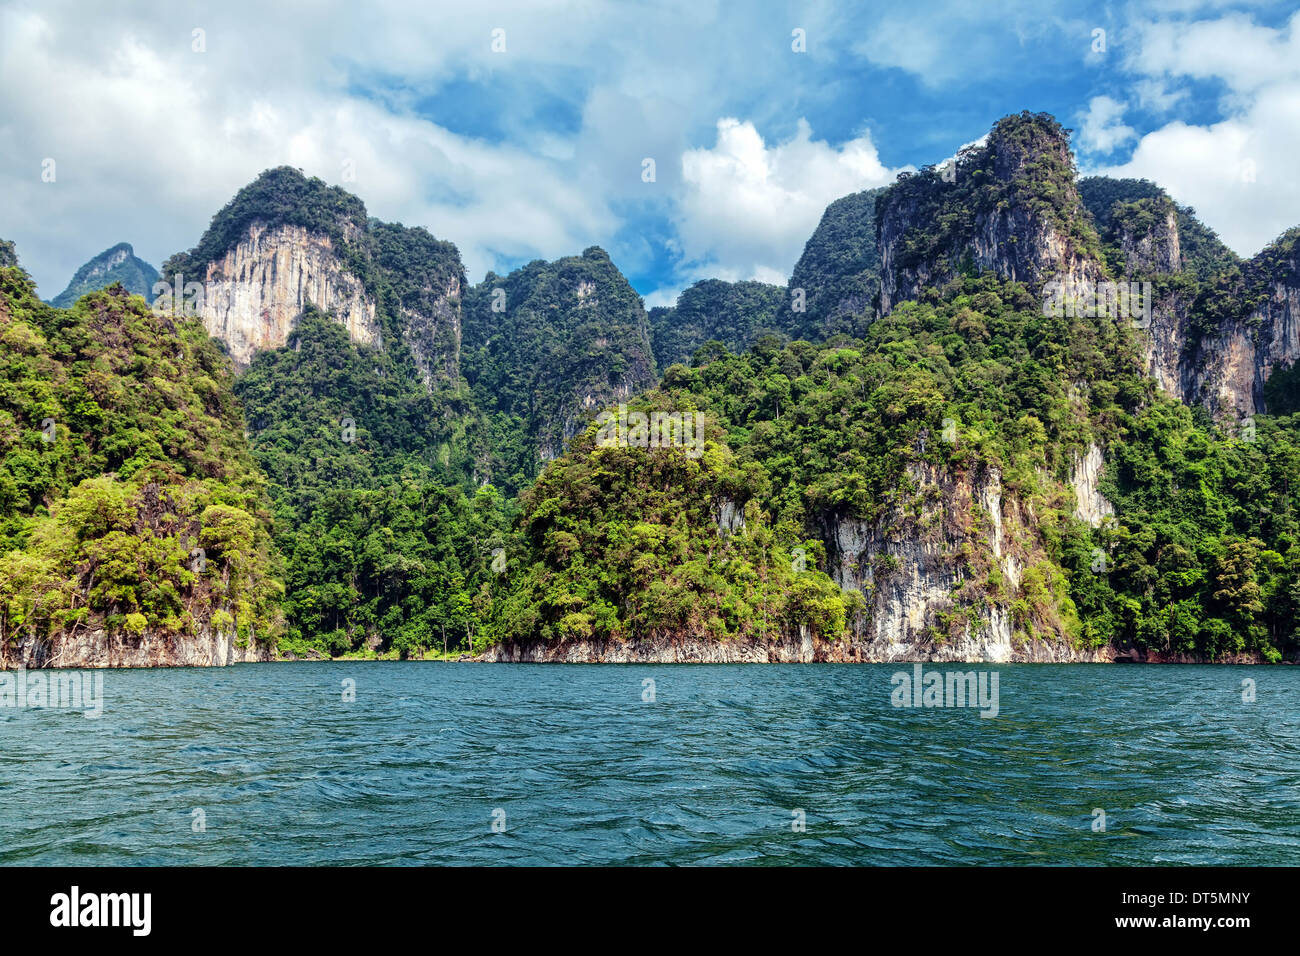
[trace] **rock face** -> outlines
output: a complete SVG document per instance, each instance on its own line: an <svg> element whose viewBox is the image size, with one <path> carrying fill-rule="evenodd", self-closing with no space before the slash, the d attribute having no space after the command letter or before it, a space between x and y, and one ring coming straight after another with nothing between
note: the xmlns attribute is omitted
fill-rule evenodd
<svg viewBox="0 0 1300 956"><path fill-rule="evenodd" d="M1218 420L1234 423L1246 417L1267 412L1263 388L1275 370L1293 365L1300 357L1300 256L1293 235L1289 243L1276 245L1247 264L1245 285L1249 291L1252 277L1259 292L1247 298L1257 302L1246 317L1232 316L1211 333L1201 339L1184 367L1181 384L1184 394L1204 404Z"/></svg>
<svg viewBox="0 0 1300 956"><path fill-rule="evenodd" d="M1051 279L1074 284L1097 281L1104 273L1088 243L1095 237L1074 184L1074 164L1065 132L1049 117L1023 115L1002 120L991 133L986 144L968 151L944 172L930 169L902 179L879 199L880 313L887 314L901 301L918 298L926 288L937 288L963 272L988 273L1038 289ZM936 220L941 223L937 241L921 238L935 228Z"/></svg>
<svg viewBox="0 0 1300 956"><path fill-rule="evenodd" d="M1084 454L1076 456L1071 472L1070 483L1075 496L1075 517L1094 527L1100 527L1107 518L1114 516L1114 506L1100 493L1099 484L1104 461L1102 451L1097 445L1089 445Z"/></svg>
<svg viewBox="0 0 1300 956"><path fill-rule="evenodd" d="M116 636L110 637L100 628L61 633L46 643L23 638L12 648L0 648L0 670L19 668L106 668L184 666L223 666L239 663L263 661L271 659L266 648L253 640L241 646L232 633L205 629L194 635L164 637L148 632L132 642Z"/></svg>
<svg viewBox="0 0 1300 956"><path fill-rule="evenodd" d="M1017 502L1005 500L999 472L991 468L979 474L954 477L927 464L914 464L907 469L920 510L916 517L905 517L902 506L873 524L854 518L827 516L822 523L831 576L842 589L860 591L867 600L866 626L855 636L862 659L881 661L910 660L957 661L1064 661L1097 659L1095 652L1078 650L1061 640L1015 642L1009 605L1020 587L1029 552L1026 532L1027 518ZM1003 583L1003 593L986 602L973 620L960 614L945 622L944 613L953 610L963 589L982 585L968 569L973 558L977 571L994 573Z"/></svg>
<svg viewBox="0 0 1300 956"><path fill-rule="evenodd" d="M246 367L257 350L284 347L297 319L309 303L330 314L347 329L354 342L382 346L382 336L376 318L376 304L359 279L345 269L331 239L296 225L269 227L257 221L249 226L246 236L219 261L210 263L203 278L204 290L199 313L209 334L225 342L237 368Z"/></svg>
<svg viewBox="0 0 1300 956"><path fill-rule="evenodd" d="M1221 422L1232 426L1242 418L1267 411L1263 387L1275 370L1292 365L1300 355L1300 329L1296 328L1300 298L1300 265L1296 251L1297 230L1292 230L1248 262L1240 262L1188 209L1176 206L1160 188L1146 181L1091 178L1080 185L1110 253L1112 279L1153 282L1150 322L1143 335L1148 369L1163 390L1186 403L1203 405Z"/></svg>
<svg viewBox="0 0 1300 956"><path fill-rule="evenodd" d="M196 306L209 334L224 342L238 370L246 368L258 351L286 346L298 319L309 306L331 315L356 343L384 349L404 344L419 376L429 390L458 383L464 271L455 245L435 239L427 230L370 220L359 198L285 166L265 172L236 195L218 214L193 250L173 256L164 266L164 280L172 285L174 298ZM194 295L194 284L201 286L202 296Z"/></svg>

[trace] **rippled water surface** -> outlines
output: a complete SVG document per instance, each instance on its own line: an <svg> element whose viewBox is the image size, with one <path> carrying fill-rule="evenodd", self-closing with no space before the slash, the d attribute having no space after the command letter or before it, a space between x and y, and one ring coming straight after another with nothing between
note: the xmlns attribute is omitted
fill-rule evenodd
<svg viewBox="0 0 1300 956"><path fill-rule="evenodd" d="M104 673L105 715L95 721L73 711L0 708L0 862L46 864L1032 864L1300 864L1300 668L1048 665L998 666L1000 714L987 720L971 709L906 709L890 706L891 678L901 665L788 665L588 666L413 663L250 664L215 670L120 671ZM1255 703L1241 700L1246 677L1257 682ZM1095 807L1106 812L1106 832L1093 832ZM356 702L343 702L345 680L355 680ZM654 679L654 701L643 701L645 678ZM807 830L797 832L795 810L804 811ZM196 809L207 827L195 832Z"/></svg>

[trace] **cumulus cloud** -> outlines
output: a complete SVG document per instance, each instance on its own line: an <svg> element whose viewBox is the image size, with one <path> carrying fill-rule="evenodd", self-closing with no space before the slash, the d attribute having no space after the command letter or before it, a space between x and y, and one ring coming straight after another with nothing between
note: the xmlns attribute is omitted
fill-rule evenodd
<svg viewBox="0 0 1300 956"><path fill-rule="evenodd" d="M964 0L914 0L904 5L865 4L842 16L849 19L852 52L876 65L895 68L915 75L924 85L937 88L971 80L973 74L984 76L1016 70L1020 61L1035 56L1034 49L1044 41L1059 43L1062 37L1075 36L1080 52L1088 49L1091 27L1069 21L1069 5L1058 0L1005 0L994 9Z"/></svg>
<svg viewBox="0 0 1300 956"><path fill-rule="evenodd" d="M776 2L749 16L696 0L664 0L658 5L579 4L583 16L558 16L555 5L522 0L480 5L321 0L311 6L230 0L197 13L177 4L91 5L64 0L10 0L0 7L0 133L0 237L17 240L20 257L50 297L89 256L123 239L153 263L196 242L213 213L259 171L286 162L359 194L375 217L423 226L460 247L472 280L530 258L567 256L595 242L651 289L650 304L670 300L682 285L709 276L783 281L830 200L894 180L862 124L907 137L908 158L923 163L987 128L985 87L993 84L1031 108L1043 73L1089 45L1091 26L1058 0L1016 0L995 15L956 0L918 0L904 13L822 2L791 11ZM1061 116L1083 106L1080 145L1117 174L1150 176L1196 207L1237 251L1252 252L1300 217L1300 186L1291 180L1300 96L1296 19L1275 29L1236 13L1206 20L1202 0L1160 0L1156 21L1143 24L1141 7L1132 7L1108 75L1132 91L1075 102L1066 91ZM793 26L807 31L808 53L790 51ZM1205 88L1217 86L1214 119L1204 121ZM493 29L505 29L507 54L490 52ZM57 181L41 181L44 159L57 161ZM653 184L640 177L645 157L658 163ZM195 29L203 30L204 51L193 49Z"/></svg>
<svg viewBox="0 0 1300 956"><path fill-rule="evenodd" d="M729 280L754 279L783 284L828 203L844 195L893 182L899 170L885 167L869 135L864 134L837 147L814 139L808 123L800 119L795 135L787 141L768 145L752 123L726 117L718 121L715 146L689 150L682 156L681 171L684 187L674 215L685 269L695 278L712 276Z"/></svg>
<svg viewBox="0 0 1300 956"><path fill-rule="evenodd" d="M1215 19L1192 21L1173 20L1144 23L1137 28L1138 44L1127 60L1127 67L1134 72L1151 76L1165 75L1222 80L1235 94L1246 94L1273 84L1281 77L1295 74L1300 65L1300 32L1296 28L1300 13L1295 14L1286 26L1278 29L1261 26L1244 14L1233 13Z"/></svg>
<svg viewBox="0 0 1300 956"><path fill-rule="evenodd" d="M1261 27L1237 13L1209 20L1151 23L1139 30L1139 44L1127 62L1128 67L1160 83L1163 90L1181 81L1217 81L1223 89L1219 120L1197 126L1177 119L1140 137L1129 160L1102 170L1109 175L1146 177L1164 186L1178 200L1196 207L1199 215L1239 254L1252 255L1285 230L1300 223L1300 186L1294 174L1300 141L1300 13L1278 28Z"/></svg>
<svg viewBox="0 0 1300 956"><path fill-rule="evenodd" d="M422 225L458 243L472 278L507 259L569 254L614 228L615 218L600 194L592 194L559 160L510 144L491 144L452 132L422 117L389 109L370 99L297 82L263 91L238 83L239 95L205 77L208 62L223 70L216 48L221 34L208 34L205 55L195 54L189 41L164 46L124 33L100 55L68 56L67 31L38 13L8 10L0 56L0 79L6 91L4 124L10 133L0 146L0 189L13 200L0 223L6 238L17 238L22 261L37 278L43 295L53 296L80 262L123 238L134 242L137 254L159 264L169 254L193 245L212 214L263 168L290 164L363 196L372 215ZM42 161L54 159L55 182L42 182Z"/></svg>
<svg viewBox="0 0 1300 956"><path fill-rule="evenodd" d="M758 49L787 69L792 58L785 39L756 18L734 18L692 0L668 0L653 17L642 6L592 5L581 17L557 16L552 6L520 0L481 7L380 0L367 5L324 0L311 8L232 0L199 13L159 2L109 9L52 0L39 6L13 3L0 7L0 131L1 237L17 240L21 259L50 297L89 256L123 239L153 263L194 244L214 212L263 168L288 163L359 194L375 216L421 226L459 245L472 280L527 258L567 256L597 242L631 259L655 260L623 219L620 204L641 202L667 210L689 132L707 130L728 95L748 96L771 81L771 71L752 69ZM639 177L644 156L659 160L660 188L648 191ZM493 29L505 30L505 54L493 54L490 41ZM56 182L41 182L42 159L56 160ZM779 96L797 98L798 82L784 82ZM715 42L719 23L726 25L729 43ZM671 51L675 67L663 70L663 51Z"/></svg>
<svg viewBox="0 0 1300 956"><path fill-rule="evenodd" d="M1091 99L1088 110L1080 115L1081 126L1078 141L1083 150L1100 154L1109 154L1126 142L1136 138L1136 129L1122 122L1125 108L1124 104L1107 96L1096 96Z"/></svg>

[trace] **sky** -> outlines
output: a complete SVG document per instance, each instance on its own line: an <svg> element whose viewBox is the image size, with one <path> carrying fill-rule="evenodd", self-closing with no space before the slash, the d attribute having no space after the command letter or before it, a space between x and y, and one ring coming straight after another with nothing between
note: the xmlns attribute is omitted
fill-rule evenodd
<svg viewBox="0 0 1300 956"><path fill-rule="evenodd" d="M360 195L375 218L421 226L458 245L472 283L539 258L552 259L602 245L650 306L671 304L681 289L704 277L785 281L827 204L845 194L893 182L898 172L945 160L1009 112L1046 110L1071 130L1081 172L1150 178L1191 207L1234 251L1249 257L1300 219L1300 4L1166 1L1084 4L1053 0L759 3L677 2L418 2L334 0L94 3L0 1L0 228L47 299L60 292L80 263L122 240L153 265L195 244L215 212L264 168L288 164Z"/></svg>

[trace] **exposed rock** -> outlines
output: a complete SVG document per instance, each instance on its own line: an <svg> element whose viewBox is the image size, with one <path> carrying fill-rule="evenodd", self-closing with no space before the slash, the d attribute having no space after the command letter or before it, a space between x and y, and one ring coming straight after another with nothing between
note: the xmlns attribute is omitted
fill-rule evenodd
<svg viewBox="0 0 1300 956"><path fill-rule="evenodd" d="M46 642L26 637L19 638L15 646L0 649L0 669L29 668L106 668L184 666L222 666L238 663L270 660L266 646L252 640L241 646L233 633L205 628L192 635L161 635L147 631L137 638L106 634L102 628L88 628L61 633Z"/></svg>
<svg viewBox="0 0 1300 956"><path fill-rule="evenodd" d="M1267 298L1245 318L1231 320L1202 340L1186 367L1183 378L1184 394L1204 404L1216 418L1234 425L1245 417L1266 412L1264 385L1276 369L1292 365L1300 358L1300 260L1293 249L1285 271L1267 285Z"/></svg>
<svg viewBox="0 0 1300 956"><path fill-rule="evenodd" d="M1075 495L1075 516L1093 527L1100 527L1105 519L1114 515L1114 506L1100 493L1099 484L1104 461L1101 449L1096 444L1090 444L1083 455L1076 455L1072 464L1070 483Z"/></svg>
<svg viewBox="0 0 1300 956"><path fill-rule="evenodd" d="M736 502L731 500L723 500L717 504L715 515L716 524L720 533L735 534L744 529L745 525L743 506L738 506Z"/></svg>
<svg viewBox="0 0 1300 956"><path fill-rule="evenodd" d="M874 663L912 661L959 661L1001 663L1032 662L1102 662L1110 659L1111 649L1067 652L1040 642L1013 651L1010 656L1002 657L987 653L961 656L952 648L932 648L927 654L916 656L883 656L879 647L855 640L827 641L812 636L769 643L701 640L602 642L576 641L550 645L538 643L527 645L508 644L491 647L473 660L490 663L635 663L670 664L799 663Z"/></svg>
<svg viewBox="0 0 1300 956"><path fill-rule="evenodd" d="M257 350L283 347L287 343L294 324L309 303L330 314L347 329L353 341L365 344L383 345L374 302L359 278L346 270L329 236L311 233L301 226L283 225L269 228L255 221L244 238L219 261L207 264L200 315L209 334L225 342L236 367L246 367Z"/></svg>
<svg viewBox="0 0 1300 956"><path fill-rule="evenodd" d="M958 607L957 594L965 585L980 586L963 569L972 555L996 568L1012 595L1021 585L1025 558L1015 537L1027 523L1017 503L1005 501L998 471L954 477L928 464L914 464L907 469L920 505L919 517L907 519L901 508L872 525L852 517L828 517L823 523L831 576L842 589L862 591L868 606L867 622L854 639L856 659L882 661L909 660L986 661L1064 661L1097 659L1097 652L1073 648L1065 639L1017 641L1008 611L1009 598L988 601L954 633L945 629L939 615Z"/></svg>
<svg viewBox="0 0 1300 956"><path fill-rule="evenodd" d="M1074 286L1103 278L1103 268L1067 226L1074 223L1081 234L1092 229L1084 220L1085 212L1072 180L1064 183L1050 182L1054 169L1073 171L1073 159L1065 133L1036 118L1013 117L998 123L985 145L959 160L953 183L932 172L901 180L877 204L881 266L880 311L885 315L901 301L919 298L925 287L939 287L965 271L991 272L1003 279L1038 287L1053 279ZM992 183L979 185L980 196L968 195L969 226L957 226L940 236L938 246L919 255L910 245L916 233L935 229L931 218L944 206L946 190L965 190L975 168L992 172ZM1053 204L999 200L999 196L1032 191L1040 179L1056 196Z"/></svg>

